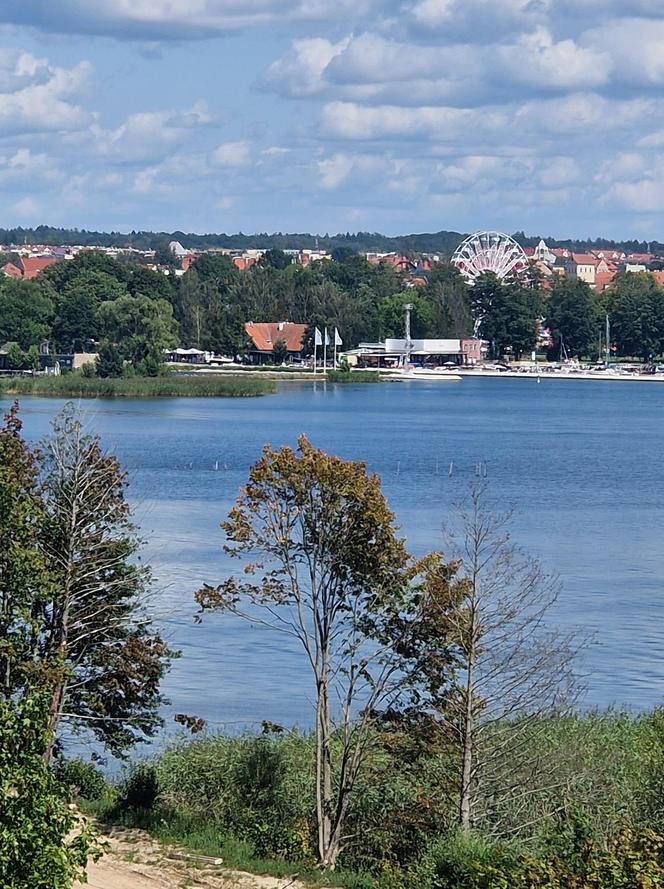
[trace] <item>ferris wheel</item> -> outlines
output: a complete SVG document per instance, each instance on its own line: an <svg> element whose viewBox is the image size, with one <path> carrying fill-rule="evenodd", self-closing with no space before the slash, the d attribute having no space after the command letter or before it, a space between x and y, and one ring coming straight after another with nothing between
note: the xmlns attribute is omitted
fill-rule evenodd
<svg viewBox="0 0 664 889"><path fill-rule="evenodd" d="M485 272L492 272L501 280L512 274L518 274L528 267L528 259L522 247L510 236L494 231L484 231L472 234L459 245L452 258L452 264L456 266L469 283L473 283L478 276Z"/></svg>

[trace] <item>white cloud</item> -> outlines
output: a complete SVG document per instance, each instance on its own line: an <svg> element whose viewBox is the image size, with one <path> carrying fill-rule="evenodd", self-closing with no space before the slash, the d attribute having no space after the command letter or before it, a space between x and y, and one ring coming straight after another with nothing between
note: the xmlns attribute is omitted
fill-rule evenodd
<svg viewBox="0 0 664 889"><path fill-rule="evenodd" d="M61 174L55 162L51 157L44 153L35 154L28 148L24 147L18 149L14 152L4 156L0 155L0 183L6 186L12 183L49 183L54 182L61 178Z"/></svg>
<svg viewBox="0 0 664 889"><path fill-rule="evenodd" d="M150 160L162 157L189 137L193 131L212 122L212 117L209 113L205 102L199 101L186 111L176 110L141 112L130 114L122 125L114 130L107 131L95 124L90 130L95 140L97 149L101 154L120 162L133 162Z"/></svg>
<svg viewBox="0 0 664 889"><path fill-rule="evenodd" d="M473 34L477 37L488 35L494 37L512 29L525 30L546 20L547 15L553 4L553 0L483 0L419 0L411 5L410 12L412 24L423 29L440 29L449 34Z"/></svg>
<svg viewBox="0 0 664 889"><path fill-rule="evenodd" d="M245 167L251 163L251 146L249 142L245 141L237 141L220 144L210 155L210 162L213 167L225 167L234 168Z"/></svg>
<svg viewBox="0 0 664 889"><path fill-rule="evenodd" d="M262 88L296 97L311 96L321 92L326 86L322 76L329 63L345 49L349 42L350 37L335 44L325 38L295 39L288 53L271 64L261 76L256 84Z"/></svg>
<svg viewBox="0 0 664 889"><path fill-rule="evenodd" d="M390 161L380 155L354 154L339 152L317 162L318 182L321 187L326 190L332 190L347 182L353 175L360 175L365 182L367 177L378 173L387 174L390 166Z"/></svg>
<svg viewBox="0 0 664 889"><path fill-rule="evenodd" d="M201 39L245 28L293 22L326 20L348 15L356 16L366 14L374 4L371 0L337 0L333 5L325 0L113 0L109 2L83 2L77 0L4 0L0 14L0 23L27 25L49 31L64 33L87 33L114 36L121 39L134 39L146 41L165 39Z"/></svg>
<svg viewBox="0 0 664 889"><path fill-rule="evenodd" d="M513 83L532 88L557 89L582 89L586 90L607 84L611 70L611 60L608 53L600 49L579 47L572 39L555 42L549 31L542 26L532 32L521 36L514 44L490 50L496 57L499 75L508 77Z"/></svg>
<svg viewBox="0 0 664 889"><path fill-rule="evenodd" d="M91 73L91 65L84 61L71 68L58 67L24 52L0 52L0 127L4 135L11 134L56 131L73 131L82 129L90 123L92 115L83 108L69 101L83 90Z"/></svg>
<svg viewBox="0 0 664 889"><path fill-rule="evenodd" d="M28 196L19 200L12 205L11 210L19 216L29 220L34 223L37 218L40 211L40 206L34 198Z"/></svg>
<svg viewBox="0 0 664 889"><path fill-rule="evenodd" d="M636 143L637 147L649 149L654 148L664 148L664 129L659 129L640 138Z"/></svg>
<svg viewBox="0 0 664 889"><path fill-rule="evenodd" d="M601 47L603 53L611 58L614 71L615 82L632 87L661 87L664 83L664 56L662 49L664 42L664 20L655 21L644 19L621 18L608 21L582 35L583 44L596 49Z"/></svg>
<svg viewBox="0 0 664 889"><path fill-rule="evenodd" d="M571 39L556 41L547 29L540 27L518 37L515 42L493 45L462 43L427 45L393 40L371 31L334 43L322 38L294 41L288 53L269 67L259 81L259 86L292 97L319 95L374 104L433 105L476 105L529 95L599 87L608 83L612 64L609 54L599 49L580 46Z"/></svg>
<svg viewBox="0 0 664 889"><path fill-rule="evenodd" d="M661 169L658 178L650 177L634 182L621 182L615 183L611 191L612 195L627 209L638 212L659 213L664 202L664 176Z"/></svg>
<svg viewBox="0 0 664 889"><path fill-rule="evenodd" d="M332 102L323 107L321 118L322 132L333 138L355 140L372 140L435 137L443 141L451 141L472 130L477 138L481 127L485 130L508 125L508 116L502 112L476 112L472 110L447 107L430 107L408 108L385 105L369 107L349 102Z"/></svg>

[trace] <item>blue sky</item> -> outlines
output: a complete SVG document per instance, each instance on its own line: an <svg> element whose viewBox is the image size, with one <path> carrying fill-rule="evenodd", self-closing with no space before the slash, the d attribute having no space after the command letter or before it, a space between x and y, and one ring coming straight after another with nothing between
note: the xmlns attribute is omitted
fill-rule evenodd
<svg viewBox="0 0 664 889"><path fill-rule="evenodd" d="M2 0L0 7L0 184L3 200L2 226L48 224L90 228L213 231L382 231L389 234L446 229L498 228L567 236L663 238L661 209L664 204L664 5L662 0L267 0Z"/></svg>

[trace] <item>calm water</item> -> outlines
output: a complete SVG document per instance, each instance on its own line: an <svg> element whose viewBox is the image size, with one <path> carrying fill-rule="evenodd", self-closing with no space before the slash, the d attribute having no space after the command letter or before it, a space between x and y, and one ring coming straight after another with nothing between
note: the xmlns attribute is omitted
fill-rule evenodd
<svg viewBox="0 0 664 889"><path fill-rule="evenodd" d="M194 713L221 727L244 726L263 719L307 725L310 717L309 678L300 658L287 649L283 640L227 617L208 616L202 626L194 625L192 592L202 583L222 580L226 568L219 526L263 444L293 444L302 431L316 444L345 457L361 458L382 476L384 489L414 553L441 546L440 527L473 475L476 461L486 460L492 495L518 508L512 536L562 577L563 588L555 616L559 625L584 627L597 635L584 657L589 705L650 708L664 699L664 491L664 386L650 384L544 380L466 379L460 383L420 382L377 386L287 385L275 396L256 399L206 399L103 401L83 404L91 424L131 471L131 493L159 582L155 610L172 643L184 651L165 684L174 711ZM21 406L27 436L42 437L62 402L25 397ZM449 461L454 461L454 477L448 478Z"/></svg>

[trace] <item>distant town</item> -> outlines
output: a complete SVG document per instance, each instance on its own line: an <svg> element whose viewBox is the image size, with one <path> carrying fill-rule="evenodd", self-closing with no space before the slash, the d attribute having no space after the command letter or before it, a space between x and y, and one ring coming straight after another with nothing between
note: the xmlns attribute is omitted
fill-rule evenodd
<svg viewBox="0 0 664 889"><path fill-rule="evenodd" d="M95 244L87 232L81 244L31 243L38 231L0 248L0 372L7 374L79 372L93 376L158 375L167 366L294 366L302 369L444 370L536 366L538 370L584 364L596 370L659 373L658 359L664 352L664 245L608 242L568 246L490 231L471 234L439 233L442 250L361 250L349 243L383 236L325 236L325 247L315 237L313 247L216 246L193 247L176 238L138 247L115 236L100 236ZM278 237L287 243L289 236L257 236L257 241ZM435 236L407 236L430 243Z"/></svg>

